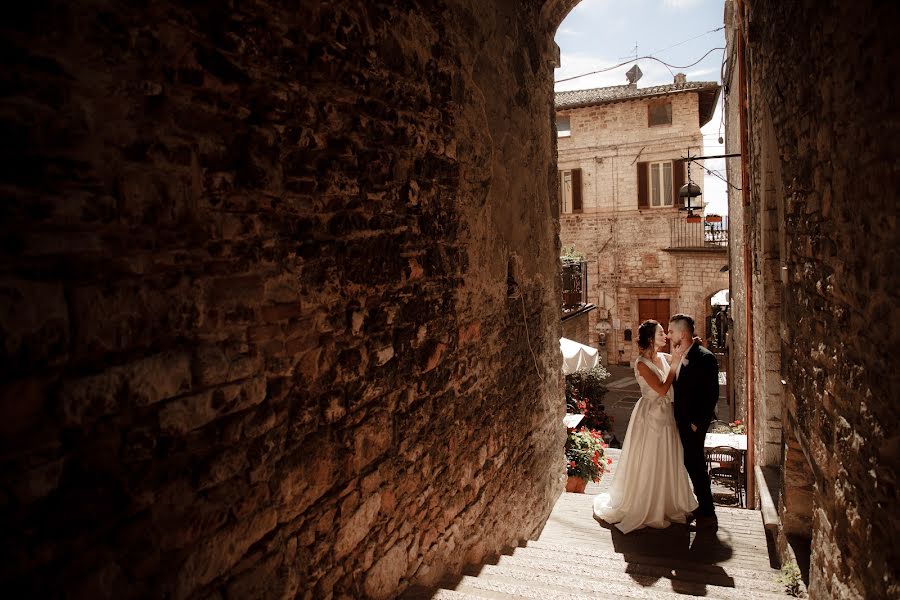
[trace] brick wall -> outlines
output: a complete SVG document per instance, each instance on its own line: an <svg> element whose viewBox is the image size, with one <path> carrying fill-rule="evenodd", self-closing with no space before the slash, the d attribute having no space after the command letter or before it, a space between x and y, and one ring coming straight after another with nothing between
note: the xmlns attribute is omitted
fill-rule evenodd
<svg viewBox="0 0 900 600"><path fill-rule="evenodd" d="M443 4L323 3L216 5L64 3L12 9L3 25L3 168L0 399L4 581L46 598L64 589L70 597L388 597L411 582L429 582L537 531L561 488L564 405L560 394L558 244L552 212L557 200L549 33L530 3Z"/></svg>
<svg viewBox="0 0 900 600"><path fill-rule="evenodd" d="M900 341L897 325L897 234L896 171L889 165L900 153L900 137L889 134L900 126L893 99L897 97L899 64L892 25L900 21L897 5L870 2L844 3L827 10L781 2L753 1L741 16L746 37L751 134L749 157L752 179L748 208L743 212L745 237L752 251L753 294L749 295L733 270L734 302L753 302L754 381L765 395L755 394L765 420L757 426L756 452L769 461L767 421L781 410L783 484L792 488L783 505L784 528L813 538L809 590L812 598L878 598L895 596L898 589L897 521L891 516L898 501L896 475L900 461L896 399L899 395L892 350ZM785 383L780 399L770 393L777 383L769 378L777 363ZM872 79L865 74L870 64L878 64L883 76ZM771 335L779 337L778 351L772 353ZM737 356L738 371L747 357Z"/></svg>
<svg viewBox="0 0 900 600"><path fill-rule="evenodd" d="M590 327L590 312L580 312L562 321L562 327L561 336L588 346L591 344Z"/></svg>

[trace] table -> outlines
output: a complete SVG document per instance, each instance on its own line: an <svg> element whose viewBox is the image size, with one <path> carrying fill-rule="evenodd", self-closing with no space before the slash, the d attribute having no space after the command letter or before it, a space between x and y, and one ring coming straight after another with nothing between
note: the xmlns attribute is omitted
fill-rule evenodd
<svg viewBox="0 0 900 600"><path fill-rule="evenodd" d="M704 448L709 449L719 446L728 446L738 450L745 454L747 450L747 434L712 433L706 433L705 440Z"/></svg>

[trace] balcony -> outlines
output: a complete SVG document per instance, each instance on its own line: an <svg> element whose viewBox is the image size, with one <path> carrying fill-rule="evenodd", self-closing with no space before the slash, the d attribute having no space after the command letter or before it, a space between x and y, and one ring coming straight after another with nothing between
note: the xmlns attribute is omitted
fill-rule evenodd
<svg viewBox="0 0 900 600"><path fill-rule="evenodd" d="M562 295L561 306L562 336L586 345L590 345L591 339L589 317L588 313L596 309L595 305L587 302L587 261L568 260L564 258L562 261L561 278Z"/></svg>
<svg viewBox="0 0 900 600"><path fill-rule="evenodd" d="M688 223L683 214L673 218L670 224L671 233L669 249L702 250L726 250L728 243L728 218L723 216L721 222L708 222L704 220L698 223Z"/></svg>
<svg viewBox="0 0 900 600"><path fill-rule="evenodd" d="M561 274L562 296L562 311L564 315L577 310L587 303L587 265L586 261L577 262L564 260L562 264Z"/></svg>

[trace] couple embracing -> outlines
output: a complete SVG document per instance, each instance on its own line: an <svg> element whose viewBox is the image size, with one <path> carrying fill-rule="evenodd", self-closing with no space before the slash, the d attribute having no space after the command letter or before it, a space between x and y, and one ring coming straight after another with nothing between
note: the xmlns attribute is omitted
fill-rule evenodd
<svg viewBox="0 0 900 600"><path fill-rule="evenodd" d="M694 337L694 319L678 313L670 319L667 335L662 325L652 319L641 323L638 334L638 344L641 352L635 363L635 372L642 394L632 413L623 448L609 492L596 496L593 509L595 518L613 524L624 533L644 527L663 528L673 523L688 523L696 518L698 526L715 525L715 515L704 451L705 434L714 416L718 395L718 365L715 356L699 344L699 339ZM660 352L668 340L672 343L672 355Z"/></svg>

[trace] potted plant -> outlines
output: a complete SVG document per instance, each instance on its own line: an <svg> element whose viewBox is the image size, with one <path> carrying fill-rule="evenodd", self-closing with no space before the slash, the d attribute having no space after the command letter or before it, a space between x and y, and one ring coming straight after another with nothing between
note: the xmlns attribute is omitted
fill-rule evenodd
<svg viewBox="0 0 900 600"><path fill-rule="evenodd" d="M739 434L744 434L746 431L746 427L744 423L740 420L736 420L733 422L729 423L730 428L731 426L732 433Z"/></svg>
<svg viewBox="0 0 900 600"><path fill-rule="evenodd" d="M599 482L602 475L612 460L604 455L607 445L603 442L602 435L599 431L591 430L582 426L579 430L570 430L566 441L567 481L566 492L583 493L588 481Z"/></svg>
<svg viewBox="0 0 900 600"><path fill-rule="evenodd" d="M708 214L705 218L706 222L711 223L717 223L722 222L722 216L717 214Z"/></svg>
<svg viewBox="0 0 900 600"><path fill-rule="evenodd" d="M565 375L565 392L567 405L571 405L578 413L585 415L582 424L589 429L598 430L602 432L612 432L614 418L606 413L602 400L607 390L604 381L609 378L610 374L603 366L599 365L590 369L584 369Z"/></svg>

